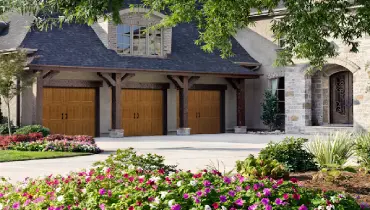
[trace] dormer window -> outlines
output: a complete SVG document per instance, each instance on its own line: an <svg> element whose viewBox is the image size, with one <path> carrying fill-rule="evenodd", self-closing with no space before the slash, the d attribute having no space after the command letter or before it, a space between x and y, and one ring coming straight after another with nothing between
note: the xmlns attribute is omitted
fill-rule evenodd
<svg viewBox="0 0 370 210"><path fill-rule="evenodd" d="M117 26L117 50L116 48L117 53L125 55L151 56L163 56L163 52L162 35L163 34L162 30L153 30L147 31L148 26L132 25L122 24Z"/></svg>

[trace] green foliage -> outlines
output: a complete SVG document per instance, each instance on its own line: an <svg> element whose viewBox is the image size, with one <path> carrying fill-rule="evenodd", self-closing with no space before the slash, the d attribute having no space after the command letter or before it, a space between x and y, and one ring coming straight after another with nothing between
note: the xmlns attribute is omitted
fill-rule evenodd
<svg viewBox="0 0 370 210"><path fill-rule="evenodd" d="M318 169L316 164L314 160L314 156L303 148L305 143L309 140L302 138L287 137L282 141L278 143L271 142L264 148L259 152L259 157L263 159L275 159L279 162L285 164L290 171L297 172L301 172L314 170Z"/></svg>
<svg viewBox="0 0 370 210"><path fill-rule="evenodd" d="M0 135L4 135L9 134L9 131L8 124L6 123L2 124L0 124ZM11 124L11 128L12 134L16 129L16 127Z"/></svg>
<svg viewBox="0 0 370 210"><path fill-rule="evenodd" d="M354 137L352 134L344 132L336 132L327 136L323 136L317 135L313 141L309 142L306 146L307 150L315 156L315 160L321 168L328 167L335 167L339 166L339 167L343 166L354 153Z"/></svg>
<svg viewBox="0 0 370 210"><path fill-rule="evenodd" d="M276 39L285 38L285 46L278 54L277 64L282 65L292 64L295 57L299 59L308 59L312 67L321 69L326 59L337 55L337 50L330 42L330 37L340 40L350 47L352 52L358 52L359 42L355 40L370 32L370 1L366 0L346 1L337 1L333 0L323 1L293 0L283 0L286 10L283 17L273 23L271 29L275 35ZM232 48L231 39L236 33L238 29L247 27L254 24L254 20L250 16L252 11L273 13L273 9L277 7L280 0L237 0L233 1L227 0L212 0L194 1L172 0L143 0L144 5L139 6L148 8L152 11L166 11L167 17L162 20L160 24L154 27L167 27L186 22L194 22L201 33L196 43L206 52L220 51L223 57L232 56ZM111 19L116 23L120 23L119 11L126 0L96 1L85 0L70 2L69 0L49 1L23 0L6 0L0 2L0 15L4 12L15 10L23 12L30 12L34 14L42 11L44 15L36 19L37 25L41 29L47 30L51 27L70 22L93 24L100 18ZM56 12L60 14L58 18L54 17Z"/></svg>
<svg viewBox="0 0 370 210"><path fill-rule="evenodd" d="M24 71L24 68L27 62L27 56L26 52L22 51L13 51L15 52L0 53L0 95L2 100L6 105L8 110L7 116L10 116L10 102L15 96L20 94L24 89L32 85L35 75L31 72ZM11 125L10 118L8 117L8 126L9 134L12 134L12 130Z"/></svg>
<svg viewBox="0 0 370 210"><path fill-rule="evenodd" d="M271 131L279 126L278 121L278 111L279 113L278 106L278 99L270 90L266 90L264 94L264 101L262 104L262 110L261 119L266 126L268 126L270 131Z"/></svg>
<svg viewBox="0 0 370 210"><path fill-rule="evenodd" d="M42 126L43 125L26 125L28 126L24 126L16 130L17 131L13 134L20 134L27 135L31 133L42 133L44 137L48 136L50 133L50 129Z"/></svg>
<svg viewBox="0 0 370 210"><path fill-rule="evenodd" d="M116 154L114 155L110 155L108 159L107 160L103 162L99 162L95 163L96 166L115 167L119 167L126 168L131 167L138 168L138 167L145 171L155 170L159 170L159 169L163 170L167 173L176 171L176 166L172 165L168 165L164 164L164 158L165 157L154 154L145 154L139 155L135 152L133 148L128 148L130 149L122 150L117 150Z"/></svg>
<svg viewBox="0 0 370 210"><path fill-rule="evenodd" d="M355 153L361 166L366 168L368 171L370 168L370 133L366 133L368 134L363 134L357 137L356 142L355 148Z"/></svg>
<svg viewBox="0 0 370 210"><path fill-rule="evenodd" d="M0 162L21 161L25 160L46 159L58 158L67 157L72 157L85 155L89 155L92 153L82 153L62 152L50 152L52 151L45 152L25 151L4 150L0 150Z"/></svg>
<svg viewBox="0 0 370 210"><path fill-rule="evenodd" d="M285 177L285 178L289 176L289 174L286 168L280 163L276 160L266 159L256 158L252 155L249 155L249 157L242 161L237 161L236 164L236 169L239 174L252 178L258 178L271 177L275 179L281 178Z"/></svg>

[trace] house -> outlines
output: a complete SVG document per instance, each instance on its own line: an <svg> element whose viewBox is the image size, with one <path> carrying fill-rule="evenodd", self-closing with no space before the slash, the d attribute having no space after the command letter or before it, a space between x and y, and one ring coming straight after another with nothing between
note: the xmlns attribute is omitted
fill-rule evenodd
<svg viewBox="0 0 370 210"><path fill-rule="evenodd" d="M37 80L32 88L26 90L13 102L11 119L19 125L40 124L50 128L53 133L76 134L83 134L95 136L105 135L111 131L118 133L123 129L126 136L180 134L185 133L202 134L234 132L234 126L245 131L245 81L249 79L257 79L262 75L256 70L260 65L237 41L233 40L233 51L236 55L229 59L222 59L218 53L206 53L193 43L198 38L198 32L194 24L181 24L172 28L166 28L145 33L145 29L150 25L158 23L165 15L156 12L149 18L144 17L146 10L138 7L133 13L130 9L121 9L122 24L116 25L110 22L99 22L92 26L73 24L65 24L62 29L56 28L47 31L27 30L32 23L31 19L13 13L7 15L10 27L0 37L1 51L17 48L33 50L32 59L28 66L30 72L38 72Z"/></svg>
<svg viewBox="0 0 370 210"><path fill-rule="evenodd" d="M146 10L142 8L136 8L134 12L129 9L124 9L120 12L123 23L118 25L105 21L99 21L92 26L72 24L65 24L62 29L57 28L47 31L27 30L26 26L31 26L32 19L14 14L8 15L10 21L7 32L0 34L0 50L23 48L33 52L29 67L29 72L39 72L37 82L13 102L11 119L19 125L38 123L48 127L55 133L76 134L84 134L96 136L118 133L123 129L126 136L181 134L206 134L230 132L241 132L266 129L260 118L264 90L270 89L277 94L279 101L280 115L283 127L287 133L303 133L330 132L337 129L370 131L370 95L365 91L370 80L366 69L368 37L363 38L360 53L354 55L338 41L334 40L341 50L340 56L329 60L323 71L311 76L304 75L308 61L297 61L295 66L274 68L273 62L283 40L276 41L270 29L274 17L284 13L283 4L273 15L257 14L252 16L256 22L255 26L240 30L232 41L235 56L228 59L221 59L218 52L210 54L204 52L194 44L199 32L193 24L181 24L174 27L143 33L149 25L158 23L165 15L156 12L149 18L144 17Z"/></svg>

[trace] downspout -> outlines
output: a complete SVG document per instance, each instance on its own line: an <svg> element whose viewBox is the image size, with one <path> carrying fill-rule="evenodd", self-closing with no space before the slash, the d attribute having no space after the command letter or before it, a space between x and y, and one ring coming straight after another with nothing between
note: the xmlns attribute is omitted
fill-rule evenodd
<svg viewBox="0 0 370 210"><path fill-rule="evenodd" d="M21 114L20 107L20 102L21 98L20 94L21 93L17 94L16 99L16 126L19 127L20 127L20 112ZM17 90L21 89L20 88L20 80L18 79L17 78L16 85Z"/></svg>

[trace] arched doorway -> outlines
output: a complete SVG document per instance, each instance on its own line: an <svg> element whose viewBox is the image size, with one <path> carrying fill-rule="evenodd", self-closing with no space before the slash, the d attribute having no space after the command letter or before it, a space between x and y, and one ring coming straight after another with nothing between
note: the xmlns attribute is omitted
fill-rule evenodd
<svg viewBox="0 0 370 210"><path fill-rule="evenodd" d="M348 71L341 71L330 76L330 124L353 124L353 76L352 72Z"/></svg>

